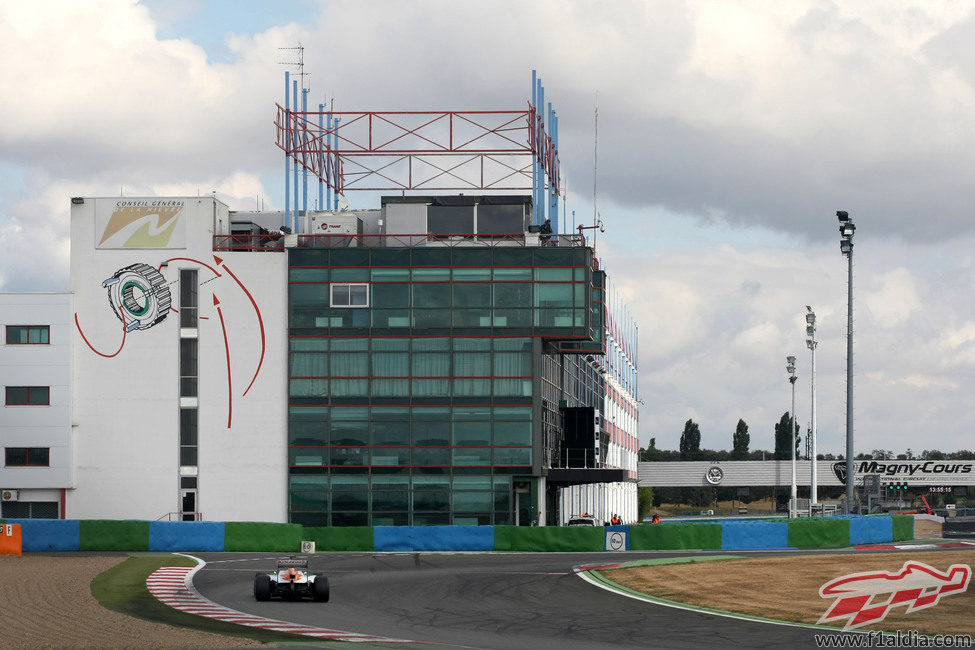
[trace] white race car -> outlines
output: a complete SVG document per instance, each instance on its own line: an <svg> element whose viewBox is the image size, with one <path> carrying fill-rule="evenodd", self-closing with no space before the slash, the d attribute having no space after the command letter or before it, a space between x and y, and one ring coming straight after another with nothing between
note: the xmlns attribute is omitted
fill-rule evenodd
<svg viewBox="0 0 975 650"><path fill-rule="evenodd" d="M308 569L308 560L292 557L278 560L276 571L272 573L256 573L254 584L254 596L257 601L266 601L275 596L291 599L299 599L305 597L309 597L319 602L327 602L329 598L329 584L326 576L319 574L309 574Z"/></svg>

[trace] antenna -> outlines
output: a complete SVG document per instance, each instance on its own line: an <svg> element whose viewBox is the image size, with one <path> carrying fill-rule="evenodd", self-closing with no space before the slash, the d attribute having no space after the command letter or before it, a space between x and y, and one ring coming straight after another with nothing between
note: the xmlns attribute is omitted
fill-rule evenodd
<svg viewBox="0 0 975 650"><path fill-rule="evenodd" d="M295 47L279 47L278 49L282 51L290 51L297 52L297 61L279 61L277 64L297 67L300 80L300 87L304 89L307 87L304 82L304 78L312 75L309 73L304 73L304 48L300 40ZM298 110L296 106L294 110Z"/></svg>
<svg viewBox="0 0 975 650"><path fill-rule="evenodd" d="M593 188L593 226L596 227L598 219L597 204L597 189L598 155L598 90L595 99L594 122L594 165Z"/></svg>

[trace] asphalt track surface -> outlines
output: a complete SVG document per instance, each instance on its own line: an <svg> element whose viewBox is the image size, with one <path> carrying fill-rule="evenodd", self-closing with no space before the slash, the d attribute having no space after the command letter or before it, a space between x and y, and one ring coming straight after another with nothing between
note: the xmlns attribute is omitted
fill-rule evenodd
<svg viewBox="0 0 975 650"><path fill-rule="evenodd" d="M536 553L532 554L410 553L315 554L310 561L310 572L327 574L330 582L330 602L284 601L256 602L252 595L254 572L273 570L278 554L196 553L208 564L195 575L194 586L208 599L242 612L303 624L449 646L487 649L576 650L603 648L778 648L815 647L814 636L825 631L736 619L667 607L618 595L590 584L573 573L576 566L606 564L635 559L717 554L704 552L631 552L623 553ZM743 555L780 555L774 552L737 553Z"/></svg>

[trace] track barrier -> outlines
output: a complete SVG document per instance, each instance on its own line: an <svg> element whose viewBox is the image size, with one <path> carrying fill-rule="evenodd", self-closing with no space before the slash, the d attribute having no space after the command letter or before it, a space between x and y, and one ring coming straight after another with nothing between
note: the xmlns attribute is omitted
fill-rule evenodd
<svg viewBox="0 0 975 650"><path fill-rule="evenodd" d="M22 555L22 533L21 524L5 523L0 525L0 555L14 555L18 556Z"/></svg>
<svg viewBox="0 0 975 650"><path fill-rule="evenodd" d="M225 524L221 522L186 522L152 521L149 528L149 551L222 551L225 547Z"/></svg>
<svg viewBox="0 0 975 650"><path fill-rule="evenodd" d="M302 540L315 541L316 552L427 551L467 551L572 552L605 551L608 533L620 533L628 550L713 550L840 547L913 539L913 516L847 516L827 518L804 518L789 520L721 520L695 523L675 522L599 527L438 526L306 527L296 524L257 522L191 522L17 519L6 522L19 524L23 551L234 551L298 553Z"/></svg>

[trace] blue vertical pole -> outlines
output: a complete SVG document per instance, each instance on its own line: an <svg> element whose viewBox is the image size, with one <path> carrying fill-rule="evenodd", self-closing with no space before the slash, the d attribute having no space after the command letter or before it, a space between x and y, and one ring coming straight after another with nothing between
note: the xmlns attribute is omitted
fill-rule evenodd
<svg viewBox="0 0 975 650"><path fill-rule="evenodd" d="M532 157L532 209L530 223L537 224L537 197L538 175L539 168L537 158L534 154ZM537 71L533 68L532 73L531 104L533 110L537 110ZM533 149L537 148L538 139L536 134L531 143ZM537 119L532 126L532 133L537 125ZM533 120L535 116L530 116Z"/></svg>
<svg viewBox="0 0 975 650"><path fill-rule="evenodd" d="M298 170L297 157L293 169L293 195L294 209L290 225L293 232L297 232L297 224L299 205L299 200L298 191L299 187L298 178ZM293 82L293 102L296 112L298 109L298 83L295 79ZM296 124L297 127L297 119Z"/></svg>
<svg viewBox="0 0 975 650"><path fill-rule="evenodd" d="M556 158L555 153L557 151L558 139L558 118L554 110L550 110L551 118L551 124L553 143L553 154L551 157L553 169L551 170L550 177L551 180L550 185L551 189L550 198L550 217L552 221L552 225L553 233L560 233L559 224L558 195L556 192L556 185L558 177L558 171L555 167L555 162Z"/></svg>
<svg viewBox="0 0 975 650"><path fill-rule="evenodd" d="M537 224L543 222L545 218L545 200L544 187L546 171L543 167L539 175L539 183L537 188L539 209ZM544 158L545 152L546 136L545 132L548 126L543 120L539 123L544 127L540 129L539 150L539 155ZM539 79L538 106L538 113L540 117L543 115L542 111L545 104L544 99L544 87Z"/></svg>
<svg viewBox="0 0 975 650"><path fill-rule="evenodd" d="M327 210L331 210L332 196L332 185L334 182L332 175L334 158L329 152L326 159L326 164L329 171L328 176L329 183L326 188L326 201L322 209ZM332 149L332 132L333 120L330 112L327 116L327 125L326 148L330 153Z"/></svg>
<svg viewBox="0 0 975 650"><path fill-rule="evenodd" d="M303 184L302 193L302 209L307 215L308 183L308 176L307 167L304 167L302 171L302 180ZM305 113L305 118L307 121L307 100L308 88L302 88L302 112ZM307 136L303 138L303 144L307 151L308 140ZM308 153L303 155L309 155Z"/></svg>
<svg viewBox="0 0 975 650"><path fill-rule="evenodd" d="M290 157L286 152L285 161L285 225L288 225L290 214ZM286 113L285 134L286 138L285 143L286 148L290 148L290 132L287 130L290 126L290 119L287 115L287 112L290 108L290 75L289 71L285 71L285 103Z"/></svg>
<svg viewBox="0 0 975 650"><path fill-rule="evenodd" d="M336 190L333 195L333 210L338 210L338 202L339 194L338 189L339 171L338 167L339 161L338 162L339 139L338 133L340 125L340 118L335 118L333 123L335 128L334 147L336 152L335 161L336 166L335 171Z"/></svg>
<svg viewBox="0 0 975 650"><path fill-rule="evenodd" d="M318 192L318 210L324 210L324 184L322 178L326 169L327 154L323 155L319 153L319 169ZM318 125L320 135L323 131L324 104L319 103ZM319 141L317 148L321 149L324 143Z"/></svg>

